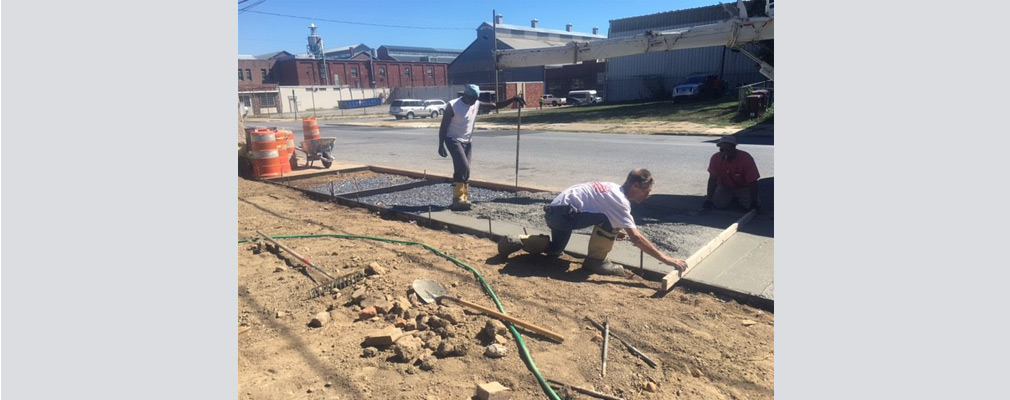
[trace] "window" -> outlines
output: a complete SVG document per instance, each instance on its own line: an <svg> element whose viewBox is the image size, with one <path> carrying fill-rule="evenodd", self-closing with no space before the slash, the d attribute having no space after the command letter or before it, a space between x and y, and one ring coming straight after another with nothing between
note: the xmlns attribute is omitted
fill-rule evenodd
<svg viewBox="0 0 1010 400"><path fill-rule="evenodd" d="M434 77L434 72L433 67L429 66L428 69L428 76L430 77Z"/></svg>
<svg viewBox="0 0 1010 400"><path fill-rule="evenodd" d="M245 69L246 80L252 81L251 69Z"/></svg>
<svg viewBox="0 0 1010 400"><path fill-rule="evenodd" d="M380 67L379 70L379 76L383 78L385 77L386 72L384 67Z"/></svg>
<svg viewBox="0 0 1010 400"><path fill-rule="evenodd" d="M266 69L261 69L262 80L265 82L268 80L268 74Z"/></svg>
<svg viewBox="0 0 1010 400"><path fill-rule="evenodd" d="M358 77L358 73L357 68L356 66L352 66L351 69L351 76L352 78L356 78Z"/></svg>
<svg viewBox="0 0 1010 400"><path fill-rule="evenodd" d="M276 95L273 93L257 93L256 95L259 102L261 108L264 107L276 107L275 100Z"/></svg>
<svg viewBox="0 0 1010 400"><path fill-rule="evenodd" d="M411 77L411 68L409 67L408 66L405 70L405 75L409 77L410 75Z"/></svg>
<svg viewBox="0 0 1010 400"><path fill-rule="evenodd" d="M244 81L243 72L241 68L240 67L238 70L238 80L242 81L243 79Z"/></svg>

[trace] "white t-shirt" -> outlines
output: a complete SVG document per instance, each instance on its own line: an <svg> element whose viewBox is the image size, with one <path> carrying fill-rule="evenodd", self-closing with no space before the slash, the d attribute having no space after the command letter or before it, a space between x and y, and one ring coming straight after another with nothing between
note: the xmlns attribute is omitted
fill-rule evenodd
<svg viewBox="0 0 1010 400"><path fill-rule="evenodd" d="M579 212L600 213L606 215L613 228L637 228L631 213L631 205L620 185L610 182L595 182L585 183L572 186L564 190L552 201L551 206L568 205L574 206Z"/></svg>
<svg viewBox="0 0 1010 400"><path fill-rule="evenodd" d="M459 98L449 101L449 107L451 107L454 115L447 129L446 138L456 140L465 143L470 142L480 102L475 102L472 106L465 103Z"/></svg>

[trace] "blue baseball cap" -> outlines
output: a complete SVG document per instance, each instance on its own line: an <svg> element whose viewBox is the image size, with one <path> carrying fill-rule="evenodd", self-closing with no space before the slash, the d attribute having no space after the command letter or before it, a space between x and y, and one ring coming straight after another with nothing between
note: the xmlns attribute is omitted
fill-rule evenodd
<svg viewBox="0 0 1010 400"><path fill-rule="evenodd" d="M468 84L470 85L467 85L464 91L464 96L467 96L475 98L479 97L479 88L478 86L473 84Z"/></svg>

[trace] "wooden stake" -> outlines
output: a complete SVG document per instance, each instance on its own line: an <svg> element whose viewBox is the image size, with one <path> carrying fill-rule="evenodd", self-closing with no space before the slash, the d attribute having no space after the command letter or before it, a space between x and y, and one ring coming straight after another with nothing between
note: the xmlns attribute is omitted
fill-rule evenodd
<svg viewBox="0 0 1010 400"><path fill-rule="evenodd" d="M609 329L609 317L607 317L605 321L603 339L602 371L601 376L605 378L606 374L606 367L608 347Z"/></svg>

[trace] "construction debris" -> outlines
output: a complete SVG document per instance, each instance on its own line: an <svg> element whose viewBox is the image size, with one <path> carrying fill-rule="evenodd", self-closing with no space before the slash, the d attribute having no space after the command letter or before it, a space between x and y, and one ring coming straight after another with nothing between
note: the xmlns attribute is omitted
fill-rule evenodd
<svg viewBox="0 0 1010 400"><path fill-rule="evenodd" d="M508 348L501 344L496 344L498 343L487 346L484 353L485 356L491 358L501 358L506 356L508 352Z"/></svg>
<svg viewBox="0 0 1010 400"><path fill-rule="evenodd" d="M511 398L512 392L506 387L496 381L477 385L476 390L476 396L482 400L507 400Z"/></svg>

